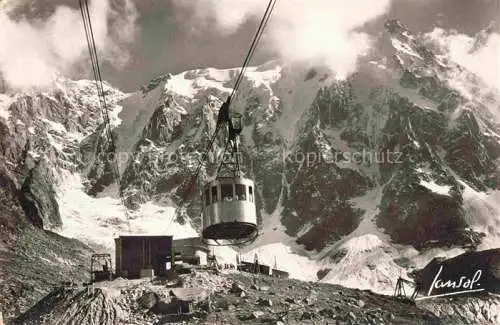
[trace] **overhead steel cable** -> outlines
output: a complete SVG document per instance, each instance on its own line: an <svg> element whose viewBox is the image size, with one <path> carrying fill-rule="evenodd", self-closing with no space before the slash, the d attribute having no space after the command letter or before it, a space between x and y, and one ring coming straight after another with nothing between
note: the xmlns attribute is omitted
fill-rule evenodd
<svg viewBox="0 0 500 325"><path fill-rule="evenodd" d="M83 21L84 28L91 61L92 70L97 90L99 102L103 111L103 115L105 131L109 139L110 151L114 156L110 165L112 173L117 183L120 199L125 209L125 213L128 223L129 221L129 216L123 195L118 163L116 159L116 151L117 147L113 136L111 122L109 116L101 73L99 63L95 41L88 4L88 0L79 0L79 3ZM104 162L109 164L109 159Z"/></svg>
<svg viewBox="0 0 500 325"><path fill-rule="evenodd" d="M98 63L97 54L95 50L95 44L91 24L91 20L88 7L88 4L86 0L80 0L80 7L82 15L85 31L91 62L92 69L98 93L98 98L101 105L104 109L106 107L105 96L102 96L103 94L102 88L99 82L100 71L98 69ZM107 122L107 110L104 116L105 122Z"/></svg>
<svg viewBox="0 0 500 325"><path fill-rule="evenodd" d="M270 12L274 6L274 0L270 0L263 16L260 23L252 42L249 50L244 60L240 73L237 78L235 85L231 94L231 98L235 94L242 79L243 79L244 73L253 53L260 38L262 34L267 20L270 15Z"/></svg>
<svg viewBox="0 0 500 325"><path fill-rule="evenodd" d="M236 80L235 85L230 96L229 102L230 104L233 100L241 82L243 78L247 67L254 53L258 43L263 34L263 32L270 18L275 5L278 0L270 0L254 37L249 50L246 56L244 61L239 75Z"/></svg>

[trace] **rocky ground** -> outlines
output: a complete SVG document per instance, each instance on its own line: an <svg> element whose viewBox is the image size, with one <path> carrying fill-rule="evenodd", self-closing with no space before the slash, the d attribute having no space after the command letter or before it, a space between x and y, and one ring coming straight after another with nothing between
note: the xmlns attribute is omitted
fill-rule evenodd
<svg viewBox="0 0 500 325"><path fill-rule="evenodd" d="M55 287L71 278L77 281L86 281L90 276L89 271L91 248L75 240L62 237L52 232L41 229L31 224L24 212L19 200L18 188L14 180L15 176L2 166L2 158L0 157L0 295L0 308L5 320L18 315L31 307L46 295Z"/></svg>
<svg viewBox="0 0 500 325"><path fill-rule="evenodd" d="M411 303L400 301L392 297L379 295L370 292L346 288L339 286L240 273L236 271L218 274L214 271L198 269L189 274L179 276L180 283L183 289L169 287L168 282L145 280L129 280L118 279L112 282L98 284L92 287L69 286L56 289L47 297L10 325L29 325L56 324L60 325L163 324L174 324L186 321L192 324L443 324L434 314ZM192 314L181 317L171 314L176 311L169 306L171 290L177 292L181 290L191 290L189 294L195 299Z"/></svg>
<svg viewBox="0 0 500 325"><path fill-rule="evenodd" d="M500 324L500 296L493 294L486 294L476 299L469 297L462 296L450 297L437 300L433 299L419 301L417 305L421 308L428 310L432 312L439 317L443 324L455 325L460 324Z"/></svg>

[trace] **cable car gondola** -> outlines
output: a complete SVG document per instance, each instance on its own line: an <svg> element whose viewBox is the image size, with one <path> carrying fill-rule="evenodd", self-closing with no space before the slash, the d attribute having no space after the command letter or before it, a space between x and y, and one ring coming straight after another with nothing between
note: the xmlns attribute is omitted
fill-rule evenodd
<svg viewBox="0 0 500 325"><path fill-rule="evenodd" d="M250 179L242 177L218 177L207 183L204 188L204 195L203 222L204 228L202 232L202 237L207 240L246 240L255 237L257 230L256 209L254 195L254 182Z"/></svg>
<svg viewBox="0 0 500 325"><path fill-rule="evenodd" d="M219 112L217 130L221 130L220 126L226 125L227 131L227 138L224 152L230 151L230 160L223 159L217 171L216 177L206 183L203 187L202 193L203 211L203 222L202 239L206 244L217 245L237 245L253 241L258 235L257 218L255 200L255 185L252 179L244 177L240 169L238 146L239 142L239 135L242 131L241 114L235 113L230 116L229 109L231 97L223 104Z"/></svg>

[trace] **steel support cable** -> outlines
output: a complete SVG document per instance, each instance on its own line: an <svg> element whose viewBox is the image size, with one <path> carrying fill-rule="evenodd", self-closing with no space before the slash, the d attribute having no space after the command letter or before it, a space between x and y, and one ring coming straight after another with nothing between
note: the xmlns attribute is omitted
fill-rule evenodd
<svg viewBox="0 0 500 325"><path fill-rule="evenodd" d="M104 112L103 116L106 124L108 127L106 130L110 139L112 147L113 153L115 148L114 141L111 131L111 126L104 90L99 64L96 46L95 44L93 32L90 17L88 6L88 2L85 0L84 5L85 3L85 9L88 22L88 31L90 34L89 38L91 42L90 51L91 51L91 55L94 59L95 68L96 84L97 85L99 98L101 99Z"/></svg>
<svg viewBox="0 0 500 325"><path fill-rule="evenodd" d="M236 81L232 92L230 96L230 103L231 103L236 92L242 80L247 67L260 39L267 24L269 20L277 0L270 0L260 23L257 31L252 42L249 50L246 56L239 75Z"/></svg>
<svg viewBox="0 0 500 325"><path fill-rule="evenodd" d="M102 100L100 94L100 89L97 83L98 75L97 76L97 71L95 65L95 60L93 54L92 47L92 43L90 39L90 33L88 29L87 15L85 13L85 8L84 1L80 0L80 8L83 20L83 21L87 43L91 61L92 73L93 71L94 79L96 84L98 95L98 99L101 105L103 105Z"/></svg>
<svg viewBox="0 0 500 325"><path fill-rule="evenodd" d="M116 146L111 129L111 124L108 112L106 100L101 73L100 70L98 58L95 42L87 0L79 0L79 3L83 21L84 28L91 61L92 70L93 72L100 104L103 111L103 116L105 124L105 131L110 141L111 151L115 156L111 165L112 173L114 174L118 187L120 200L125 208L125 213L128 223L129 221L129 214L123 196L123 191L120 177L118 164L116 160Z"/></svg>
<svg viewBox="0 0 500 325"><path fill-rule="evenodd" d="M99 99L104 111L104 118L108 128L106 129L110 138L111 148L114 153L116 148L111 131L111 125L107 109L103 85L97 54L87 1L85 0L80 0L80 8L82 12L87 41L91 58L92 67L96 83ZM270 0L253 41L246 57L241 71L238 77L234 88L230 97L230 103L237 90L242 79L247 66L255 50L256 46L262 35L262 33L269 20L272 11L277 0ZM183 203L192 190L197 180L205 159L216 138L219 128L218 124L208 147L199 163L195 174L192 178L190 184L181 198L181 202L174 214L175 216L179 209L183 207ZM119 170L115 159L113 166L114 171L117 181L119 187L120 197L124 206L125 204L123 197ZM172 218L170 223L174 220Z"/></svg>
<svg viewBox="0 0 500 325"><path fill-rule="evenodd" d="M278 0L274 0L269 10L269 12L267 16L266 16L262 27L262 31L259 34L257 38L255 46L252 48L249 61L248 63L249 63L259 43L265 29L266 28L271 16L272 12L277 1ZM245 67L245 72L248 67L248 64ZM243 78L242 79L241 77L240 82L241 84L241 82ZM243 73L242 77L243 77L244 73Z"/></svg>
<svg viewBox="0 0 500 325"><path fill-rule="evenodd" d="M244 73L258 42L263 31L264 24L269 13L273 0L270 0L256 32L253 39L249 50L247 54L243 63L242 68L238 77L235 83L235 85L232 92L231 97L235 94L238 87L242 79L243 79Z"/></svg>
<svg viewBox="0 0 500 325"><path fill-rule="evenodd" d="M238 89L240 84L243 79L246 70L261 38L270 18L275 5L277 0L270 0L268 7L262 19L259 27L254 38L252 45L249 50L246 61L245 61L243 66L242 71L236 85L235 84L235 89Z"/></svg>
<svg viewBox="0 0 500 325"><path fill-rule="evenodd" d="M110 140L111 145L113 153L115 150L114 138L112 136L111 129L111 125L108 112L107 107L101 73L100 72L99 63L97 53L91 22L88 6L88 2L85 0L81 0L81 4L83 4L82 11L83 13L85 29L92 63L92 66L96 83L98 93L98 97L102 106L104 112L103 116L106 127L107 125L106 131Z"/></svg>
<svg viewBox="0 0 500 325"><path fill-rule="evenodd" d="M102 107L106 107L106 103L103 89L102 84L99 83L100 77L100 70L98 70L98 61L95 43L93 37L90 14L89 13L87 2L81 0L81 6L82 14L85 30L89 52L91 60L92 68L95 80L98 96L99 101ZM108 123L107 110L103 116L106 123Z"/></svg>
<svg viewBox="0 0 500 325"><path fill-rule="evenodd" d="M84 24L87 23L86 29L86 33L89 47L90 55L92 60L96 84L98 89L98 93L103 104L105 111L104 117L106 123L109 123L109 119L103 85L102 81L102 77L100 71L96 46L91 21L87 0L83 0L84 10Z"/></svg>

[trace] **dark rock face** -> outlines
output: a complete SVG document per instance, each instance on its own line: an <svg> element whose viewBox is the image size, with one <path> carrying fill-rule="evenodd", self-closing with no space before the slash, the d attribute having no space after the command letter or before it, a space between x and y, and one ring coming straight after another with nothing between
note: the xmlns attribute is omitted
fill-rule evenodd
<svg viewBox="0 0 500 325"><path fill-rule="evenodd" d="M467 324L471 322L479 324L497 324L500 320L500 301L498 297L500 290L500 248L482 251L468 252L449 259L435 258L424 268L413 273L419 292L420 297L431 295L432 298L417 301L417 305L434 313L442 320L443 324ZM433 297L440 294L450 294L455 292L479 289L484 289L484 291L468 292L463 292L457 295L438 297Z"/></svg>
<svg viewBox="0 0 500 325"><path fill-rule="evenodd" d="M96 131L83 140L80 151L81 154L85 155L89 166L86 177L87 182L86 187L87 194L94 196L103 191L105 187L110 185L116 181L116 177L117 171L116 162L118 158L114 144L116 143L116 135L112 132L107 131L104 125L100 125ZM110 141L110 137L113 137L114 142Z"/></svg>
<svg viewBox="0 0 500 325"><path fill-rule="evenodd" d="M463 178L480 190L485 190L489 188L497 189L499 185L499 176L495 162L499 155L499 146L498 142L491 138L482 134L479 128L477 119L472 113L467 111L462 113L453 126L444 141L443 146L447 153L445 157L448 164Z"/></svg>
<svg viewBox="0 0 500 325"><path fill-rule="evenodd" d="M19 199L27 217L34 225L42 229L47 228L49 229L55 227L61 226L62 222L60 217L58 204L55 198L55 192L52 186L53 182L52 171L45 161L38 161L35 167L27 172L28 174L21 187L19 195Z"/></svg>
<svg viewBox="0 0 500 325"><path fill-rule="evenodd" d="M352 232L360 225L366 211L355 203L372 191L382 191L375 222L397 243L413 245L417 248L455 244L473 246L480 240L480 235L469 236L462 201L463 181L479 191L497 187L496 159L500 156L500 144L484 131L484 127L496 129L483 113L480 103L470 102L446 83L447 72L457 67L443 65L425 40L410 33L398 20L386 23L388 33L380 42L387 47L394 39L407 45L415 54L411 55L391 47L387 54L388 80L382 84L370 82L378 79L365 63L349 80L326 83L319 68L306 71L294 91L311 82L319 82L312 101L302 103L304 112L290 128L296 129L293 137L286 140L278 125L289 113L284 92L277 96L272 89L247 83L237 105L243 112L244 133L241 144L244 171L255 180L259 221L278 210L287 233L310 250L320 250ZM69 92L59 90L50 96L23 96L10 108L13 116L19 117L25 126L17 125L15 134L2 125L2 153L12 161L23 164L20 200L32 223L40 227L56 227L61 223L52 185L56 181L51 169L63 168L84 173L88 195L96 195L114 182L114 149L99 117L99 107L88 104L92 88L85 86ZM218 109L226 95L219 89L208 87L191 99L171 91L163 92L137 138L132 138L132 155L127 157L120 188L130 209L149 200L180 204L191 186L190 178L214 131ZM189 201L182 218L200 228L198 199ZM58 129L38 120L35 116L58 123L69 131L82 133L85 137L80 141L68 141ZM155 94L173 77L166 75L155 79L143 89L144 99ZM214 159L201 170L200 183L213 175L216 165ZM220 153L225 146L221 137L210 151ZM33 156L32 151L43 150L49 161ZM29 127L44 130L39 137L30 136ZM64 139L63 148L56 149L52 143ZM446 190L440 192L430 189L427 182ZM275 88L287 82L286 76L278 80ZM196 77L202 70L189 73L186 78ZM352 154L361 154L363 161L356 161ZM423 109L422 101L435 108Z"/></svg>
<svg viewBox="0 0 500 325"><path fill-rule="evenodd" d="M363 172L339 166L339 160L342 156L342 152L332 143L328 134L333 130L340 129L356 118L361 107L356 105L352 89L348 83L341 83L328 88L322 88L318 93L310 109L302 118L302 125L299 131L300 137L295 148L286 159L285 173L288 186L284 206L282 221L285 225L289 234L295 236L305 224L310 224L309 229L297 239L298 243L304 244L307 249L323 249L327 244L335 241L354 230L359 224L362 211L356 208L349 202L350 198L364 195L374 184Z"/></svg>
<svg viewBox="0 0 500 325"><path fill-rule="evenodd" d="M90 82L77 82L65 81L64 88L58 88L46 94L38 93L17 94L9 108L10 118L8 126L0 121L0 154L7 159L9 169L15 170L19 177L19 200L30 221L39 228L52 229L61 226L61 220L55 194L55 188L58 182L58 173L61 169L74 172L89 169L89 192L96 193L111 182L107 152L111 151L107 138L103 132L99 102L94 100L95 86ZM93 141L84 141L80 144L72 135L77 133L92 139L92 133L97 133ZM124 95L106 85L107 97L118 98ZM116 101L111 99L111 105Z"/></svg>
<svg viewBox="0 0 500 325"><path fill-rule="evenodd" d="M206 143L191 140L194 138L198 140L200 137L209 138L212 132L208 123L214 118L210 110L211 104L193 107L193 111L186 115L177 109L179 105L174 97L166 95L162 100L143 129L140 137L133 147L131 156L122 175L122 188L127 198L127 204L133 208L153 198L160 200L171 195L173 200L178 203L180 198L190 185L191 178L195 168L194 161L200 158L205 150ZM209 115L209 122L203 122L199 116ZM179 135L189 133L188 137L181 140Z"/></svg>
<svg viewBox="0 0 500 325"><path fill-rule="evenodd" d="M25 227L28 223L22 209L19 204L18 197L19 186L16 182L16 175L6 169L4 164L0 164L0 211L2 211L2 218L0 218L0 222L2 235L2 239L5 245L10 236L17 231ZM0 157L0 161L4 161Z"/></svg>
<svg viewBox="0 0 500 325"><path fill-rule="evenodd" d="M436 258L431 261L425 268L415 273L416 283L423 295L427 295L429 291L434 295L466 290L484 289L486 293L500 294L500 249L493 249L483 251L469 252L462 254L453 258L444 260ZM432 285L438 274L438 278L443 283L439 283L433 287ZM450 285L443 286L441 285L450 280ZM456 289L451 285L451 281L455 283ZM474 283L466 281L471 280L475 279ZM460 283L463 287L458 287Z"/></svg>

